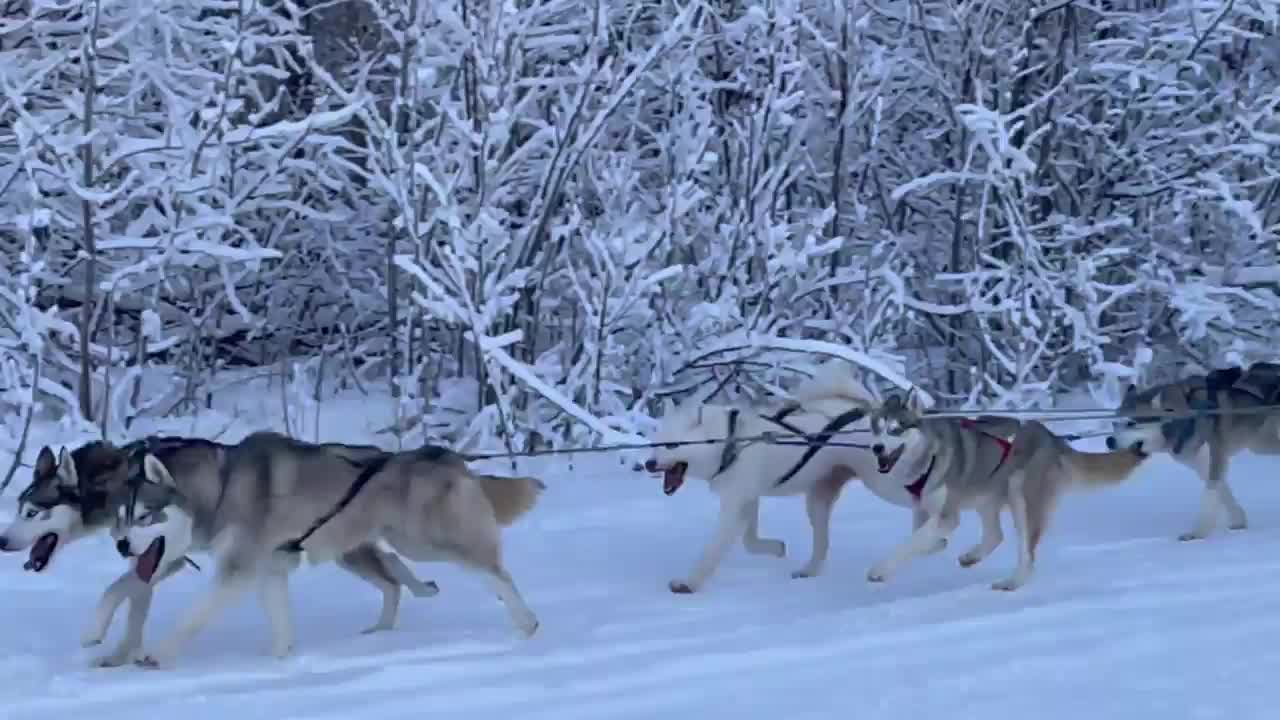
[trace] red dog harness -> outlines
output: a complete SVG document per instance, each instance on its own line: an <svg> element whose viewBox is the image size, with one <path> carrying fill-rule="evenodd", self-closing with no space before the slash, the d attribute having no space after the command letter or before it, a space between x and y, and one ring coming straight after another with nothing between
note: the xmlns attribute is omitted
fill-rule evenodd
<svg viewBox="0 0 1280 720"><path fill-rule="evenodd" d="M996 467L992 469L992 474L999 470L1007 459L1012 449L1012 442L1006 439L977 429L977 424L973 421L966 418L960 421L961 427L977 431L981 434L993 440L999 444L1002 452L1000 459Z"/></svg>
<svg viewBox="0 0 1280 720"><path fill-rule="evenodd" d="M1001 468L1011 453L1012 445L1011 441L995 435L979 430L976 423L966 418L960 421L961 427L967 429L974 430L998 443L1001 448L1001 456L999 462L992 471L992 475ZM937 459L935 454L930 460L929 464L922 475L914 482L904 487L915 499L919 500Z"/></svg>

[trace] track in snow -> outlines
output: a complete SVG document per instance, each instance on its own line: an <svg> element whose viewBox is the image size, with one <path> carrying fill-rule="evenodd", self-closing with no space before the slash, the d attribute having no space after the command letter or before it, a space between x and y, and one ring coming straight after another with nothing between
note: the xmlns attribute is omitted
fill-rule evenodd
<svg viewBox="0 0 1280 720"><path fill-rule="evenodd" d="M0 591L7 620L0 660L0 707L6 720L78 716L104 720L146 717L308 719L466 717L575 719L679 717L804 718L1118 718L1271 718L1280 699L1280 613L1280 485L1267 458L1238 456L1231 472L1233 487L1250 514L1251 529L1189 544L1173 540L1193 522L1201 488L1191 471L1157 457L1127 486L1066 498L1042 547L1037 576L1018 593L989 590L1014 564L1012 538L976 569L959 569L956 557L978 538L977 516L967 513L948 550L910 564L886 586L866 583L865 571L909 532L909 513L850 485L836 510L828 571L818 579L792 580L788 574L807 559L810 537L801 497L764 500L761 533L787 541L787 559L747 555L738 545L701 594L672 596L665 583L688 572L712 530L716 506L704 483L692 480L672 499L660 495L660 482L597 455L568 472L555 460L528 466L550 485L538 507L506 532L507 565L542 624L537 637L523 641L481 579L446 565L414 564L420 577L437 579L442 593L431 599L404 598L397 631L369 636L358 635L377 615L378 593L329 566L304 568L291 583L298 653L283 662L269 657L266 619L252 593L195 641L173 670L87 669L88 660L111 646L123 628L123 607L104 646L81 650L78 638L102 589L124 568L105 536L70 546L44 576L23 573L19 556L0 556ZM147 632L148 641L166 634L208 576L186 572L160 587ZM6 523L14 503L8 494L0 511Z"/></svg>

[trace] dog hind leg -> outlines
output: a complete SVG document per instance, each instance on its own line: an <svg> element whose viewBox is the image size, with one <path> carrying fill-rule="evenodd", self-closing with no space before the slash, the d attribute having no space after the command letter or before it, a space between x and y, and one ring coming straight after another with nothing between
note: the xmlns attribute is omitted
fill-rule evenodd
<svg viewBox="0 0 1280 720"><path fill-rule="evenodd" d="M433 597L439 593L438 584L434 581L423 581L416 577L412 571L398 554L386 552L373 547L385 576L409 589L414 596L420 598Z"/></svg>
<svg viewBox="0 0 1280 720"><path fill-rule="evenodd" d="M1028 469L1013 476L1010 480L1009 503L1019 542L1018 553L1019 559L1013 575L1007 579L993 583L992 589L1003 591L1015 591L1027 583L1033 575L1037 549L1057 498L1055 487L1047 475L1048 469L1036 470Z"/></svg>
<svg viewBox="0 0 1280 720"><path fill-rule="evenodd" d="M806 565L792 573L793 579L815 577L821 574L829 553L829 535L831 514L846 481L847 476L834 471L819 481L806 495L806 509L813 533L811 556Z"/></svg>
<svg viewBox="0 0 1280 720"><path fill-rule="evenodd" d="M765 538L761 538L758 531L759 509L759 498L751 502L746 512L748 517L746 529L743 540L744 547L748 553L756 555L768 555L781 558L785 556L786 550L785 544L782 540Z"/></svg>
<svg viewBox="0 0 1280 720"><path fill-rule="evenodd" d="M1003 533L1000 516L1002 507L1002 503L998 501L990 501L976 508L982 523L981 539L977 545L959 557L958 562L961 567L968 568L978 564L992 553L1003 541Z"/></svg>
<svg viewBox="0 0 1280 720"><path fill-rule="evenodd" d="M507 609L513 624L527 636L533 636L539 628L539 621L518 590L511 575L502 564L499 543L495 541L481 545L471 544L459 546L465 549L460 559L463 564L487 576L495 593ZM498 530L496 522L492 531L496 534Z"/></svg>
<svg viewBox="0 0 1280 720"><path fill-rule="evenodd" d="M363 635L393 629L397 618L401 595L401 584L387 573L383 564L375 553L377 549L369 545L365 545L352 550L340 556L336 562L340 568L372 584L382 592L383 600L378 619L374 625L362 630Z"/></svg>
<svg viewBox="0 0 1280 720"><path fill-rule="evenodd" d="M1194 527L1189 531L1180 535L1178 539L1185 542L1203 539L1212 534L1217 524L1217 520L1220 509L1232 513L1231 507L1233 503L1238 514L1233 520L1243 520L1243 510L1235 499L1229 487L1223 488L1226 484L1225 478L1229 457L1219 432L1215 429L1214 435L1207 444L1207 458L1197 458L1196 469L1204 484L1200 507ZM1231 503L1224 502L1227 496L1231 498Z"/></svg>

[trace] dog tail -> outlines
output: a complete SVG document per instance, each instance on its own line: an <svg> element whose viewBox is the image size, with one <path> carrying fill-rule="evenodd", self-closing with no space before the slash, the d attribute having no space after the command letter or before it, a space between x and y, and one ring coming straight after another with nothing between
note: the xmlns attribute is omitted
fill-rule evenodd
<svg viewBox="0 0 1280 720"><path fill-rule="evenodd" d="M803 406L827 400L839 400L848 401L858 405L874 405L874 400L872 395L863 384L854 378L847 363L839 360L832 360L820 366L814 376L796 386L790 394L796 404Z"/></svg>
<svg viewBox="0 0 1280 720"><path fill-rule="evenodd" d="M1073 450L1063 459L1074 484L1088 488L1097 488L1117 485L1129 479L1147 457L1128 449L1106 452L1090 452Z"/></svg>
<svg viewBox="0 0 1280 720"><path fill-rule="evenodd" d="M494 510L495 516L500 525L507 526L534 507L542 491L547 488L542 481L531 477L509 477L481 474L477 478L484 493Z"/></svg>

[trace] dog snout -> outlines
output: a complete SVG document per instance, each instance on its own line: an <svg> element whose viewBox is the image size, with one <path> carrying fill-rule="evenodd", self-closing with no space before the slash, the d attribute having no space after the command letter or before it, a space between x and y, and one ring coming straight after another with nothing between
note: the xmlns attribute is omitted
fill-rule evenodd
<svg viewBox="0 0 1280 720"><path fill-rule="evenodd" d="M881 443L876 443L871 448L872 452L877 455L882 455L885 451L885 446Z"/></svg>
<svg viewBox="0 0 1280 720"><path fill-rule="evenodd" d="M0 536L0 551L9 551L9 539L5 536Z"/></svg>
<svg viewBox="0 0 1280 720"><path fill-rule="evenodd" d="M120 538L116 544L116 548L119 554L124 558L128 558L132 556L129 540L126 538Z"/></svg>
<svg viewBox="0 0 1280 720"><path fill-rule="evenodd" d="M1114 436L1108 436L1106 439L1105 444L1108 450L1115 450L1117 447L1117 442Z"/></svg>
<svg viewBox="0 0 1280 720"><path fill-rule="evenodd" d="M646 472L650 473L654 473L658 472L658 466L656 460L649 458L644 464L644 468Z"/></svg>

